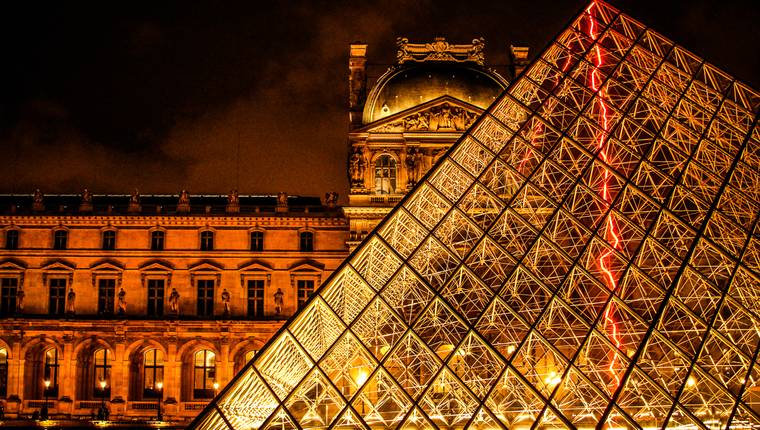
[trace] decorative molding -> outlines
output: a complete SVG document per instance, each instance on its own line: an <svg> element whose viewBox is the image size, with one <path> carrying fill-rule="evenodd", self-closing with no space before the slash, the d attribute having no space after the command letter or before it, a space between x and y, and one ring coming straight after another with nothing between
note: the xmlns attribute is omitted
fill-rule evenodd
<svg viewBox="0 0 760 430"><path fill-rule="evenodd" d="M452 44L448 42L442 37L436 37L433 42L427 43L409 43L408 38L399 37L396 41L397 49L397 63L400 65L410 61L416 62L437 61L470 62L483 66L485 61L484 54L485 38L474 38L470 44Z"/></svg>

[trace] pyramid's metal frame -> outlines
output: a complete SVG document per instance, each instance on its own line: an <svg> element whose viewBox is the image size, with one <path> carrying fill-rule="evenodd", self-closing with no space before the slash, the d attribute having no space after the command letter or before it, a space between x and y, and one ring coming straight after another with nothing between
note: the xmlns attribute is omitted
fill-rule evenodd
<svg viewBox="0 0 760 430"><path fill-rule="evenodd" d="M758 93L632 19L599 1L591 3L509 88L374 232L191 425L200 429L397 428L687 428L756 428L760 423L760 231L760 128L758 124Z"/></svg>

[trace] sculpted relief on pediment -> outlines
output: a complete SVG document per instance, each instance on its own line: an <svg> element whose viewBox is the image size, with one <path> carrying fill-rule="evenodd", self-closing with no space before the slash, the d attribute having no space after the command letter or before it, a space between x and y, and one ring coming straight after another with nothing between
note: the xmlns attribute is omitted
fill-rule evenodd
<svg viewBox="0 0 760 430"><path fill-rule="evenodd" d="M479 117L479 113L446 103L420 112L416 112L400 119L382 125L372 130L378 132L399 132L422 131L464 131Z"/></svg>

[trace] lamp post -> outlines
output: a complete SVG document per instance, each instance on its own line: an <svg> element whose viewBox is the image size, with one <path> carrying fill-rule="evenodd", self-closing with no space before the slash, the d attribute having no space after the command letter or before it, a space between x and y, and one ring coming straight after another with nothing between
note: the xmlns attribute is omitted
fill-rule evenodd
<svg viewBox="0 0 760 430"><path fill-rule="evenodd" d="M48 406L49 388L51 384L51 380L49 379L45 379L43 383L45 387L44 393L45 401L43 406L41 410L41 417L43 420L47 420L49 415Z"/></svg>
<svg viewBox="0 0 760 430"><path fill-rule="evenodd" d="M107 415L106 416L105 395L105 388L107 384L106 380L104 379L99 382L99 385L101 389L101 412L100 414L104 420Z"/></svg>
<svg viewBox="0 0 760 430"><path fill-rule="evenodd" d="M163 394L163 383L158 381L155 385L155 386L158 392L157 414L157 421L162 421L161 402L162 402Z"/></svg>
<svg viewBox="0 0 760 430"><path fill-rule="evenodd" d="M213 385L214 393L214 397L216 397L219 388L219 384L218 382L214 382Z"/></svg>

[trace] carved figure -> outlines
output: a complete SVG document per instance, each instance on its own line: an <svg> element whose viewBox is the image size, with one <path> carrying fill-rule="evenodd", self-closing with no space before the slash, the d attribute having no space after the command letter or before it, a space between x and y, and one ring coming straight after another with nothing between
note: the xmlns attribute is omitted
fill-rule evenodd
<svg viewBox="0 0 760 430"><path fill-rule="evenodd" d="M24 305L25 293L22 287L17 290L16 305L16 309L17 313L23 313L24 309Z"/></svg>
<svg viewBox="0 0 760 430"><path fill-rule="evenodd" d="M284 294L280 288L278 288L274 295L275 313L276 315L280 315L282 311L283 305L283 300Z"/></svg>
<svg viewBox="0 0 760 430"><path fill-rule="evenodd" d="M75 308L76 294L73 289L74 288L70 288L69 292L67 294L67 308L66 310L67 314L72 315L76 314L75 313Z"/></svg>
<svg viewBox="0 0 760 430"><path fill-rule="evenodd" d="M412 58L408 51L408 38L398 37L397 36L396 43L398 49L397 54L397 60L399 64L403 63L406 60Z"/></svg>
<svg viewBox="0 0 760 430"><path fill-rule="evenodd" d="M366 163L363 149L357 149L359 152L358 175L358 180L357 184L361 186L364 182L364 176L366 165Z"/></svg>
<svg viewBox="0 0 760 430"><path fill-rule="evenodd" d="M36 189L33 196L33 200L32 209L35 211L44 211L45 207L44 206L44 197L42 193L39 189Z"/></svg>
<svg viewBox="0 0 760 430"><path fill-rule="evenodd" d="M132 192L130 196L130 204L139 204L140 202L140 196L139 191L136 187Z"/></svg>
<svg viewBox="0 0 760 430"><path fill-rule="evenodd" d="M180 314L179 313L179 305L180 295L176 289L177 288L172 288L169 298L170 311L176 315Z"/></svg>
<svg viewBox="0 0 760 430"><path fill-rule="evenodd" d="M36 189L34 193L33 200L34 203L43 203L44 196L40 189Z"/></svg>
<svg viewBox="0 0 760 430"><path fill-rule="evenodd" d="M359 183L361 178L359 172L359 167L361 155L358 148L351 154L350 161L350 166L349 170L351 182L352 185Z"/></svg>
<svg viewBox="0 0 760 430"><path fill-rule="evenodd" d="M189 195L187 191L183 189L180 193L178 203L181 205L185 204L189 204Z"/></svg>
<svg viewBox="0 0 760 430"><path fill-rule="evenodd" d="M83 205L84 204L93 202L92 201L92 195L90 191L86 188L85 188L81 197Z"/></svg>
<svg viewBox="0 0 760 430"><path fill-rule="evenodd" d="M452 115L451 110L448 105L444 105L440 112L439 117L438 128L453 128L452 119Z"/></svg>
<svg viewBox="0 0 760 430"><path fill-rule="evenodd" d="M230 301L231 297L229 292L225 289L224 289L221 295L221 299L223 304L224 310L223 312L224 316L229 316L231 312L230 307Z"/></svg>
<svg viewBox="0 0 760 430"><path fill-rule="evenodd" d="M418 149L414 148L409 148L407 154L406 161L409 181L411 185L416 184L419 178L419 173L421 162L421 155Z"/></svg>
<svg viewBox="0 0 760 430"><path fill-rule="evenodd" d="M123 316L126 312L127 303L126 300L126 293L124 289L120 287L120 291L117 295L118 301L118 314Z"/></svg>
<svg viewBox="0 0 760 430"><path fill-rule="evenodd" d="M277 196L277 202L278 206L287 206L288 204L288 194L284 192L279 192Z"/></svg>
<svg viewBox="0 0 760 430"><path fill-rule="evenodd" d="M228 204L231 205L239 205L239 194L237 189L233 189L228 195Z"/></svg>
<svg viewBox="0 0 760 430"><path fill-rule="evenodd" d="M334 192L329 192L325 194L325 205L329 207L334 207L337 203L338 197L338 193Z"/></svg>

